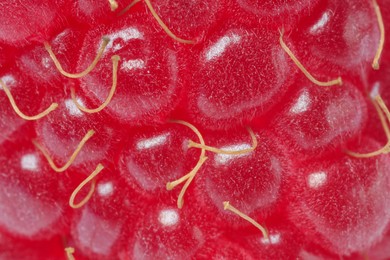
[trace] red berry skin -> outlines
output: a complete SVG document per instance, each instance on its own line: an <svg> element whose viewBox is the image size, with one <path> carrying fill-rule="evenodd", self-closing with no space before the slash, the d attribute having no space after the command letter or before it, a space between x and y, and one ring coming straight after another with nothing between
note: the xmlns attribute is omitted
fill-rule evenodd
<svg viewBox="0 0 390 260"><path fill-rule="evenodd" d="M259 231L259 230L252 226L245 229L240 229L229 233L230 237L244 248L256 259L290 259L292 260L297 259L299 252L303 243L303 235L292 223L285 218L287 216L280 216L278 211L277 218L274 216L266 220L263 225L268 229L269 240L265 239Z"/></svg>
<svg viewBox="0 0 390 260"><path fill-rule="evenodd" d="M170 30L177 36L186 40L191 40L198 43L204 40L205 34L219 22L223 21L227 5L225 0L215 1L206 1L198 0L183 2L179 2L172 0L159 0L155 1L151 1L152 4L157 13L165 23ZM151 15L149 11L147 12Z"/></svg>
<svg viewBox="0 0 390 260"><path fill-rule="evenodd" d="M348 255L356 251L365 251L381 239L390 218L390 212L386 206L389 202L390 179L386 173L389 161L387 156L381 156L365 159L359 159L337 153L330 157L312 162L307 162L297 167L301 169L296 175L291 177L289 196L291 203L289 207L289 218L306 235L306 239L320 245L325 248L339 254ZM364 139L365 149L371 150L378 145L374 140Z"/></svg>
<svg viewBox="0 0 390 260"><path fill-rule="evenodd" d="M343 257L343 259L352 259L349 257L347 257L343 255L334 254L328 250L323 249L321 246L313 244L314 243L306 243L301 249L299 253L299 259L304 260L312 260L323 259L336 260L341 258L339 257Z"/></svg>
<svg viewBox="0 0 390 260"><path fill-rule="evenodd" d="M4 46L0 46L0 50L2 54L0 56L0 69L4 69L2 68L4 67L6 63L7 57L4 53L5 53L5 49Z"/></svg>
<svg viewBox="0 0 390 260"><path fill-rule="evenodd" d="M121 18L125 16L128 12L123 15L120 15L123 10L133 1L129 0L125 0L115 1L119 5L114 11L110 10L110 5L109 1L103 0L72 0L71 2L69 14L67 14L81 26L87 27L88 29L93 28L102 24L112 23Z"/></svg>
<svg viewBox="0 0 390 260"><path fill-rule="evenodd" d="M95 107L99 106L106 98L112 85L112 66L111 56L116 55L120 56L118 71L118 86L110 104L102 111L110 117L122 122L133 126L165 122L168 115L175 107L182 88L180 77L183 69L179 63L178 56L171 41L167 41L165 34L161 34L149 24L155 22L145 11L129 15L118 24L98 27L87 34L80 57L79 68L85 68L94 58L102 40L102 35L106 35L111 40L106 49L101 60L94 70L80 81L81 90L77 90L79 96Z"/></svg>
<svg viewBox="0 0 390 260"><path fill-rule="evenodd" d="M97 207L92 206L96 208L91 210L90 206L85 206L77 213L73 219L71 238L72 243L79 254L84 256L88 259L117 259L119 254L123 253L129 239L133 234L136 218L130 218L125 214L119 214L109 217L103 217L100 213L96 211ZM133 208L127 208L128 211L137 210ZM105 207L99 207L100 210L105 211ZM127 227L128 224L131 227Z"/></svg>
<svg viewBox="0 0 390 260"><path fill-rule="evenodd" d="M87 114L79 110L75 105L71 98L60 93L52 96L57 101L59 105L57 109L35 123L35 128L37 135L36 142L44 148L59 168L66 164L70 159L76 148L90 130L95 132L82 147L75 159L71 164L69 168L77 169L86 174L91 173L98 163L102 163L103 165L112 163L113 158L117 158L116 153L120 146L119 141L122 137L121 129L117 130L113 129L114 125L98 114Z"/></svg>
<svg viewBox="0 0 390 260"><path fill-rule="evenodd" d="M318 78L325 81L340 76L344 79L354 76L364 75L367 70L371 70L371 64L373 60L379 43L380 35L376 15L371 1L361 0L350 0L341 2L336 0L325 0L320 6L319 10L308 15L293 29L285 32L285 41L290 45L296 46L294 53L304 65L306 68L310 68L310 72Z"/></svg>
<svg viewBox="0 0 390 260"><path fill-rule="evenodd" d="M102 218L91 211L87 205L81 209L77 217L74 217L74 223L72 227L72 237L76 246L76 251L89 258L100 259L109 259L109 257L115 257L117 248L117 244L120 240L119 237L122 233L124 228L123 223L118 223Z"/></svg>
<svg viewBox="0 0 390 260"><path fill-rule="evenodd" d="M251 255L244 247L232 241L228 238L221 236L206 242L202 248L201 247L191 259L198 260L206 260L210 259L211 260L225 259L248 260L257 259Z"/></svg>
<svg viewBox="0 0 390 260"><path fill-rule="evenodd" d="M370 260L371 259L385 260L390 258L390 232L388 229L386 233L386 234L382 240L382 241L377 244L373 247L371 248L367 254Z"/></svg>
<svg viewBox="0 0 390 260"><path fill-rule="evenodd" d="M68 193L69 182L67 178L59 178L58 174L51 171L46 162L44 157L37 152L31 141L34 137L33 127L29 126L24 126L10 136L7 141L3 142L1 147L0 170L0 199L1 203L0 218L0 230L11 236L33 240L38 239L47 239L59 233L67 231L68 213L68 208L66 199L63 195Z"/></svg>
<svg viewBox="0 0 390 260"><path fill-rule="evenodd" d="M2 113L2 115L0 121L0 129L1 133L0 138L0 144L1 144L15 131L26 122L24 120L17 116L15 112L10 105L9 101L3 90L0 87L0 106ZM4 81L7 81L7 76L4 76L0 78L0 79Z"/></svg>
<svg viewBox="0 0 390 260"><path fill-rule="evenodd" d="M388 83L390 80L389 72L390 74L390 69L388 65L390 64L388 60L385 60L382 64L382 68L378 71L374 71L370 72L368 76L364 81L365 92L367 93L367 97L370 101L368 107L369 115L371 115L368 119L367 125L363 130L363 134L372 138L379 142L383 146L388 142L386 135L377 112L373 103L372 103L379 94L388 108L390 105L390 94L387 90ZM381 147L377 147L378 149Z"/></svg>
<svg viewBox="0 0 390 260"><path fill-rule="evenodd" d="M254 129L258 144L257 148L251 152L239 155L231 155L206 153L208 159L202 167L196 177L194 186L188 194L189 204L196 203L200 208L204 209L204 214L209 215L215 224L221 228L231 228L244 227L250 225L247 221L237 221L237 215L223 209L223 202L228 201L235 207L249 216L259 216L256 220L260 222L275 211L281 201L280 193L284 185L284 176L291 171L290 160L286 147L270 133L262 129ZM222 131L216 132L206 132L204 135L207 144L225 150L238 150L247 149L252 146L250 136L246 129L234 129L227 132Z"/></svg>
<svg viewBox="0 0 390 260"><path fill-rule="evenodd" d="M79 254L84 256L88 259L117 259L119 254L123 253L129 239L134 231L134 228L145 209L142 198L134 191L127 186L119 176L119 171L109 166L103 169L96 178L96 185L94 193L86 205L81 208L75 210L71 225L70 243L76 250ZM75 200L79 201L85 197L91 187L89 183ZM79 183L85 178L76 172L73 172L74 183Z"/></svg>
<svg viewBox="0 0 390 260"><path fill-rule="evenodd" d="M11 1L3 5L0 11L0 23L2 25L0 32L0 42L20 47L28 44L32 41L42 42L47 39L60 28L67 25L66 20L61 14L60 11L65 2L57 0L48 2L43 0L28 0L23 2L17 1Z"/></svg>
<svg viewBox="0 0 390 260"><path fill-rule="evenodd" d="M200 154L199 150L188 148L189 140L197 140L197 137L188 127L173 123L169 123L158 126L152 127L144 127L135 129L127 136L128 143L124 145L120 162L120 171L121 175L128 185L142 194L144 198L155 200L157 197L166 195L172 192L166 190L166 184L178 179L191 171L196 165Z"/></svg>
<svg viewBox="0 0 390 260"><path fill-rule="evenodd" d="M58 91L63 91L64 85L67 86L71 80L68 78L63 76L58 70L43 43L38 43L29 48L25 48L15 60L18 68L27 76L40 83L51 83L51 89L55 89ZM84 39L85 32L77 27L72 26L55 34L51 37L45 40L50 46L59 62L64 70L65 71L71 73L77 72L77 64L81 47Z"/></svg>
<svg viewBox="0 0 390 260"><path fill-rule="evenodd" d="M384 0L378 0L385 23L386 38L379 71L372 71L371 64L379 43L380 33L372 0L273 0L249 0L193 1L150 0L160 17L177 36L195 41L194 45L184 45L174 41L161 29L143 0L124 14L118 13L133 0L117 0L119 8L112 12L108 0L34 1L5 3L0 13L0 78L6 82L22 111L32 115L41 112L53 102L60 103L58 109L39 121L26 123L15 114L4 92L0 92L0 259L66 259L64 247L75 247L74 259L341 259L389 259L389 197L388 154L364 160L345 155L345 151L370 152L381 147L387 140L375 110L369 99L379 93L390 107L390 97L386 88L389 82L389 4ZM252 126L259 142L255 151L245 155L227 156L206 152L208 158L187 190L182 210L175 207L180 185L172 191L166 191L165 184L186 174L196 164L201 149L187 147L188 139L198 142L195 134L185 127L168 123L168 119L184 119L198 126L207 144L221 148L231 146L248 148L252 144L244 126ZM112 39L97 66L89 75L80 79L68 79L57 71L42 43L48 40L66 72L83 71L95 56L105 34ZM70 193L96 166L99 162L106 167L96 178L96 189L88 203L79 209L71 209L68 204ZM65 163L89 128L96 131L69 169L60 174L53 171L31 141L35 139L45 147L58 165ZM70 98L70 89L75 87L77 99L88 108L98 107L106 98L112 83L112 55L120 55L117 90L112 101L101 113L91 114L79 112ZM324 88L311 84L279 45L279 30L284 29L284 41L315 78L324 81L342 77L344 85ZM268 244L262 239L261 232L243 219L223 209L225 199L267 228L271 238ZM90 188L90 182L78 194L76 202L80 201ZM150 147L150 141L157 137L158 146ZM214 57L207 62L207 54ZM143 36L137 38L137 29Z"/></svg>
<svg viewBox="0 0 390 260"><path fill-rule="evenodd" d="M5 46L4 44L0 44L0 71L7 70L8 66L12 66L13 62L12 56L16 51L15 49L9 46Z"/></svg>
<svg viewBox="0 0 390 260"><path fill-rule="evenodd" d="M50 239L41 240L35 241L29 241L25 240L6 237L1 238L1 232L0 234L0 259L18 259L41 260L47 260L66 259L64 248L64 239L60 236L56 236ZM81 260L83 259L77 258Z"/></svg>
<svg viewBox="0 0 390 260"><path fill-rule="evenodd" d="M275 29L274 30L283 28L288 30L295 27L299 20L308 15L317 11L317 7L321 1L317 0L305 0L301 1L287 0L288 1L280 0L266 0L262 1L250 0L234 0L233 10L231 10L231 15L235 16L239 19L243 19L247 15L241 16L236 13L240 14L243 11L252 16L256 17L264 27Z"/></svg>
<svg viewBox="0 0 390 260"><path fill-rule="evenodd" d="M279 45L277 32L272 33L263 29L257 20L248 19L253 22L249 25L237 22L229 18L226 23L219 24L208 36L205 43L197 46L192 56L188 58L191 66L188 74L192 76L188 80L187 112L189 114L191 121L205 128L214 129L227 129L239 125L245 125L262 116L272 107L278 103L295 79L297 68Z"/></svg>
<svg viewBox="0 0 390 260"><path fill-rule="evenodd" d="M367 107L365 99L353 84L348 82L344 82L343 86L333 86L328 89L323 88L315 85L304 78L297 82L297 86L294 92L282 102L280 109L275 114L271 122L271 127L279 138L285 142L288 147L293 150L295 155L300 155L294 160L304 160L337 150L346 142L359 136L362 128L364 127L367 120Z"/></svg>
<svg viewBox="0 0 390 260"><path fill-rule="evenodd" d="M54 102L53 99L51 90L53 87L50 81L48 82L39 82L34 79L29 77L25 75L23 71L16 66L12 66L3 71L0 77L4 83L11 93L14 99L17 106L21 111L27 115L35 115L41 112L51 105ZM2 88L1 89L0 95L8 100L4 102L4 107L6 106L11 107L11 104Z"/></svg>
<svg viewBox="0 0 390 260"><path fill-rule="evenodd" d="M183 210L177 209L174 204L167 203L162 200L148 207L143 215L134 232L134 240L129 240L128 253L129 251L129 259L190 259L204 244L209 237L209 231L206 223L200 221L194 217L197 210L195 208Z"/></svg>

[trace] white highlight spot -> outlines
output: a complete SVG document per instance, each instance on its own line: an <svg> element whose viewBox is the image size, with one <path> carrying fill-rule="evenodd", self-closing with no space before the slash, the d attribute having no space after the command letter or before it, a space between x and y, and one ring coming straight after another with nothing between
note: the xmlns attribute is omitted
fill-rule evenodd
<svg viewBox="0 0 390 260"><path fill-rule="evenodd" d="M37 171L38 169L38 159L35 154L25 154L21 159L21 165L22 169L32 171Z"/></svg>
<svg viewBox="0 0 390 260"><path fill-rule="evenodd" d="M327 179L327 175L326 172L320 171L321 172L316 172L309 175L308 178L307 182L309 187L314 188L318 188L324 185Z"/></svg>
<svg viewBox="0 0 390 260"><path fill-rule="evenodd" d="M17 83L16 82L15 78L11 75L6 75L1 78L1 79L5 85L9 88L13 87L11 86ZM0 88L1 89L2 89L1 85Z"/></svg>
<svg viewBox="0 0 390 260"><path fill-rule="evenodd" d="M51 67L51 64L52 60L48 57L42 57L41 63L43 67L47 69Z"/></svg>
<svg viewBox="0 0 390 260"><path fill-rule="evenodd" d="M160 223L165 226L172 226L178 223L179 219L179 216L176 210L172 209L166 209L160 211L159 218L158 218Z"/></svg>
<svg viewBox="0 0 390 260"><path fill-rule="evenodd" d="M374 99L379 95L380 91L380 84L379 82L375 82L371 91L370 94L371 99Z"/></svg>
<svg viewBox="0 0 390 260"><path fill-rule="evenodd" d="M251 153L246 153L244 154L231 155L229 154L217 154L215 155L215 159L216 163L221 164L223 165L236 158L238 158L246 156ZM221 150L230 151L238 151L251 148L251 145L244 143L245 144L240 144L222 147L220 148Z"/></svg>
<svg viewBox="0 0 390 260"><path fill-rule="evenodd" d="M137 28L133 27L129 27L129 28L124 29L111 34L106 36L110 39L109 43L106 47L105 52L106 52L112 48L116 51L120 50L123 46L119 44L113 44L116 39L120 39L126 42L133 39L143 39L143 35Z"/></svg>
<svg viewBox="0 0 390 260"><path fill-rule="evenodd" d="M212 45L206 53L206 60L209 61L217 57L220 57L227 47L232 44L236 44L240 42L241 38L239 35L233 33L231 36L224 36L220 39L213 45Z"/></svg>
<svg viewBox="0 0 390 260"><path fill-rule="evenodd" d="M107 182L105 183L99 183L97 186L97 190L99 195L103 197L107 197L113 194L114 187L113 186L112 182Z"/></svg>
<svg viewBox="0 0 390 260"><path fill-rule="evenodd" d="M117 51L123 48L123 46L119 43L117 43L113 45L113 50L116 51Z"/></svg>
<svg viewBox="0 0 390 260"><path fill-rule="evenodd" d="M298 114L307 111L311 101L310 98L309 93L306 91L304 91L299 97L296 103L291 107L290 112L293 113Z"/></svg>
<svg viewBox="0 0 390 260"><path fill-rule="evenodd" d="M169 133L165 133L151 138L140 140L142 141L137 142L137 149L140 150L149 149L163 144L166 143L167 139L168 138L170 134Z"/></svg>
<svg viewBox="0 0 390 260"><path fill-rule="evenodd" d="M273 234L269 236L269 239L265 239L263 236L261 239L261 243L264 244L268 245L269 244L279 244L281 239L280 234Z"/></svg>
<svg viewBox="0 0 390 260"><path fill-rule="evenodd" d="M310 32L313 34L317 34L321 32L325 25L329 22L330 18L330 16L329 11L327 11L323 13L322 17L318 20L316 24L315 24L310 28Z"/></svg>
<svg viewBox="0 0 390 260"><path fill-rule="evenodd" d="M83 112L80 110L78 108L75 104L72 99L68 99L65 101L65 105L69 113L69 114L74 116L79 117L83 115ZM76 98L77 102L82 106L84 106L83 102L78 98Z"/></svg>
<svg viewBox="0 0 390 260"><path fill-rule="evenodd" d="M121 69L125 71L128 71L136 69L141 69L145 68L145 62L143 60L139 59L134 59L136 60L127 60L122 62L121 65Z"/></svg>

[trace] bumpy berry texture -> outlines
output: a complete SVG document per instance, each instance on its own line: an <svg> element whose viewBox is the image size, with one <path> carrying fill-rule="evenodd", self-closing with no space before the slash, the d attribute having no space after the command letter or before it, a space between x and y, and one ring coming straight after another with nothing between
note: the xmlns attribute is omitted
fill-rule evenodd
<svg viewBox="0 0 390 260"><path fill-rule="evenodd" d="M390 82L390 42L385 39L390 33L390 3L386 0L323 0L277 1L263 0L183 1L161 0L57 0L53 1L14 1L0 6L0 259L272 259L389 259L390 229L390 111L390 91L386 90Z"/></svg>

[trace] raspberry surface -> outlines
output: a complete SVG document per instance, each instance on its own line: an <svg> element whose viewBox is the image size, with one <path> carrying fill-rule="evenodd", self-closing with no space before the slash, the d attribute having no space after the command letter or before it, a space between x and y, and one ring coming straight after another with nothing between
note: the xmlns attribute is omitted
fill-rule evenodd
<svg viewBox="0 0 390 260"><path fill-rule="evenodd" d="M390 82L390 46L386 38L390 24L390 3L386 0L309 0L289 1L251 0L191 1L154 0L58 0L49 2L28 0L0 3L0 259L272 259L389 259L390 227L390 111L390 91L386 90Z"/></svg>

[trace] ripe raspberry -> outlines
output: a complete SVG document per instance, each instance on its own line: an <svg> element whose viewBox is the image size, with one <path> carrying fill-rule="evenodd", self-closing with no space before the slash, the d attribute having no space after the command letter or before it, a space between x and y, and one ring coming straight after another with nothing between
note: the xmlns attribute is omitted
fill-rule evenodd
<svg viewBox="0 0 390 260"><path fill-rule="evenodd" d="M390 135L390 92L385 88L389 83L390 60L388 35L390 7L384 0L318 0L282 1L224 0L220 1L110 0L32 1L4 3L0 11L0 94L1 108L0 131L0 259L336 259L389 259L390 183L389 167Z"/></svg>

